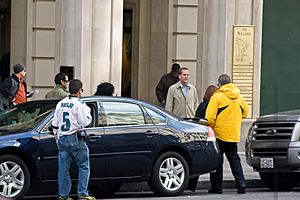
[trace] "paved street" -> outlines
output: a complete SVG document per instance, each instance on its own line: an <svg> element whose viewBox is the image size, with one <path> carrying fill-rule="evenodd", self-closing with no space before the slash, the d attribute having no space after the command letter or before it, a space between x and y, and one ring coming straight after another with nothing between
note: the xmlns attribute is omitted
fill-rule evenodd
<svg viewBox="0 0 300 200"><path fill-rule="evenodd" d="M177 200L181 199L184 200L189 199L194 200L198 199L205 200L241 200L239 199L248 200L295 200L300 198L300 187L291 192L272 192L267 189L263 188L261 189L248 189L247 193L242 195L236 194L236 190L230 189L226 189L223 194L208 194L206 190L198 190L194 193L190 192L187 192L180 196L176 197L156 197L150 192L123 193L116 193L113 197L109 198L103 198L109 200L117 200L115 199L130 200L144 199L159 200L163 199L166 200ZM52 197L43 197L39 196L34 198L28 197L27 200L46 199L53 200L58 198Z"/></svg>

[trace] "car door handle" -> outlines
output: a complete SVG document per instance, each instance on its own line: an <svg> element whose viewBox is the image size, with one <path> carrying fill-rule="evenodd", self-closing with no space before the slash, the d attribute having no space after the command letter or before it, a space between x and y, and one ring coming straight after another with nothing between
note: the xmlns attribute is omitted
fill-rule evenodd
<svg viewBox="0 0 300 200"><path fill-rule="evenodd" d="M93 135L89 135L91 136L88 136L88 140L92 141L90 142L95 142L97 140L101 139L102 136L98 135L100 136Z"/></svg>
<svg viewBox="0 0 300 200"><path fill-rule="evenodd" d="M159 134L157 133L159 132L148 130L145 132L146 135L150 137L151 136Z"/></svg>

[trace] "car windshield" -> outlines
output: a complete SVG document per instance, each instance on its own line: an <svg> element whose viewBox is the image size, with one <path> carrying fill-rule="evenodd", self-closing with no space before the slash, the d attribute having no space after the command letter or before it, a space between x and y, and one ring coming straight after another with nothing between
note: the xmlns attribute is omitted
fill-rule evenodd
<svg viewBox="0 0 300 200"><path fill-rule="evenodd" d="M26 103L17 105L10 108L0 113L0 130L15 133L20 132L24 132L29 131L33 129L54 109L57 103L56 101L32 101Z"/></svg>

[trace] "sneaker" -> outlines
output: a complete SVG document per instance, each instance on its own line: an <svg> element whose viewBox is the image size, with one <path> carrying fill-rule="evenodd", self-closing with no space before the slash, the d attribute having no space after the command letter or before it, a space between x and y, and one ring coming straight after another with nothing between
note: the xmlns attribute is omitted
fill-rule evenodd
<svg viewBox="0 0 300 200"><path fill-rule="evenodd" d="M246 192L246 187L244 186L240 187L238 187L237 193L240 194L245 194Z"/></svg>
<svg viewBox="0 0 300 200"><path fill-rule="evenodd" d="M96 198L92 196L79 196L78 200L96 200Z"/></svg>
<svg viewBox="0 0 300 200"><path fill-rule="evenodd" d="M211 189L207 191L209 192L207 193L218 194L222 194L223 193L222 189Z"/></svg>
<svg viewBox="0 0 300 200"><path fill-rule="evenodd" d="M58 200L74 200L72 198L68 197L67 198L62 196L60 196L59 195Z"/></svg>

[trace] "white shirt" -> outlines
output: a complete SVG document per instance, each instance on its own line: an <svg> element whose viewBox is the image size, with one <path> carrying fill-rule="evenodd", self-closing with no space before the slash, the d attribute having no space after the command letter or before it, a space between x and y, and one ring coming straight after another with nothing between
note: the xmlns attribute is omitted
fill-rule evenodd
<svg viewBox="0 0 300 200"><path fill-rule="evenodd" d="M74 97L66 97L59 102L56 107L54 117L52 122L52 126L55 127L54 132L58 131L58 137L65 135L70 135L76 132L77 131L82 129L87 126L91 123L92 119L90 112L91 112L90 108L83 102L78 99L80 98Z"/></svg>

